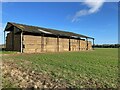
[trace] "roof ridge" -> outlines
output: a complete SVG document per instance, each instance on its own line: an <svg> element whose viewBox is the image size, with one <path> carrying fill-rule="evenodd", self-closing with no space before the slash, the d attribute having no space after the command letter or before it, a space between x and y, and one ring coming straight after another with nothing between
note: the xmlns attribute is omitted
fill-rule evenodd
<svg viewBox="0 0 120 90"><path fill-rule="evenodd" d="M9 23L21 25L27 26L40 28L53 30L62 32L66 32L73 33L73 32L66 31L54 29L55 28L49 28L36 26L25 24L18 23L12 22L7 22Z"/></svg>
<svg viewBox="0 0 120 90"><path fill-rule="evenodd" d="M15 22L7 22L12 24L16 24L16 25L22 25L22 26L26 26L26 27L32 27L32 28L36 28L33 31L35 31L36 32L37 30L36 29L43 29L43 30L48 31L48 30L53 33L55 34L58 33L58 34L67 35L68 34L68 36L80 36L85 38L92 38L92 37L89 37L85 35L79 34L78 33L70 32L69 31L57 30L58 29L44 28L45 27L33 26L33 25L26 25L26 24L15 23ZM35 30L36 30L36 31Z"/></svg>
<svg viewBox="0 0 120 90"><path fill-rule="evenodd" d="M24 24L12 22L7 22L9 23L21 25L33 27L39 27L37 26L36 26ZM41 26L41 28L42 28L42 27Z"/></svg>

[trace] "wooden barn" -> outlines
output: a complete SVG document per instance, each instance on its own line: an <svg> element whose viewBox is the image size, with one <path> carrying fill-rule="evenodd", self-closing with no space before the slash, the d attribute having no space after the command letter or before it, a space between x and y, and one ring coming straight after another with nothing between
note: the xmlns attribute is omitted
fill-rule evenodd
<svg viewBox="0 0 120 90"><path fill-rule="evenodd" d="M6 44L6 50L13 51L18 51L22 53L31 53L48 52L55 52L72 51L79 51L88 50L92 50L92 44L91 40L93 40L93 46L94 44L94 38L79 34L78 34L71 32L62 31L53 29L46 28L34 26L32 26L21 24L14 23L8 22L4 31L5 33L7 30Z"/></svg>

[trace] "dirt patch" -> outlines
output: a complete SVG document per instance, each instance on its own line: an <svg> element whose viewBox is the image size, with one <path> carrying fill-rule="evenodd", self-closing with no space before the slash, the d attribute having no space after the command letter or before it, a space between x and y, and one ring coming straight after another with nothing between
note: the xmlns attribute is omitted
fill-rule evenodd
<svg viewBox="0 0 120 90"><path fill-rule="evenodd" d="M2 66L2 71L3 77L4 79L8 78L7 79L11 84L15 86L15 88L33 88L31 87L38 88L48 88L52 89L57 88L66 88L68 87L66 83L61 80L57 79L52 79L49 75L38 72L33 71L28 69L25 69L21 67L18 67L16 63L15 65L15 63L11 61L12 62L4 62Z"/></svg>

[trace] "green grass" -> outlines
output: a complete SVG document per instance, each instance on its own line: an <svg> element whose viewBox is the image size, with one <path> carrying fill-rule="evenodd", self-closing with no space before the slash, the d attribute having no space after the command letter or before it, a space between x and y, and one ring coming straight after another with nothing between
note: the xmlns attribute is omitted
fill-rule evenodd
<svg viewBox="0 0 120 90"><path fill-rule="evenodd" d="M24 68L28 68L28 67L32 69L40 72L47 73L54 78L61 78L67 82L70 85L77 87L91 87L93 88L97 86L94 84L87 84L87 82L92 81L93 81L99 84L103 87L110 87L114 88L117 87L118 71L118 49L114 49L110 48L111 49L96 49L93 51L74 52L53 53L35 54L18 55L13 57L5 57L8 59L6 60L11 59L15 60L18 65L22 65ZM27 65L21 62L22 61L29 61L33 63Z"/></svg>
<svg viewBox="0 0 120 90"><path fill-rule="evenodd" d="M18 52L15 51L0 51L0 54L14 54Z"/></svg>

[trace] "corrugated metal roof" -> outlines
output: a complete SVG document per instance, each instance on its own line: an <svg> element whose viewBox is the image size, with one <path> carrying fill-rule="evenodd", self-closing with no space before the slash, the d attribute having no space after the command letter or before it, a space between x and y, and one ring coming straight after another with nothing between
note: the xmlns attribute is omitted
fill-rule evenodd
<svg viewBox="0 0 120 90"><path fill-rule="evenodd" d="M10 22L7 23L10 24L11 24L18 28L24 32L37 33L51 34L59 36L65 36L72 37L76 37L81 38L79 37L85 38L89 38L93 39L95 38L89 37L84 35L78 34L71 32L64 31L58 30L47 28L40 27L27 25L21 24ZM7 31L6 28L5 31Z"/></svg>

